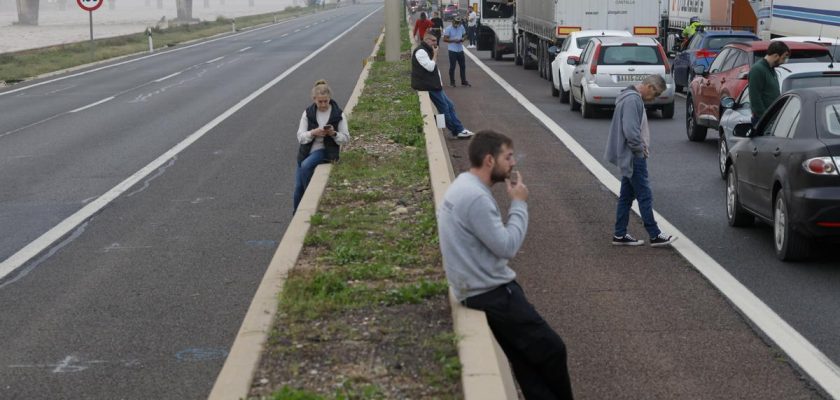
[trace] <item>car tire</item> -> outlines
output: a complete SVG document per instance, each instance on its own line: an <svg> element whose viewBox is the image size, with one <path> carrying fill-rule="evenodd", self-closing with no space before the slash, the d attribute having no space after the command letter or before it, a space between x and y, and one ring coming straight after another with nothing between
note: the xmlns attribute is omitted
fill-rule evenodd
<svg viewBox="0 0 840 400"><path fill-rule="evenodd" d="M586 101L585 92L584 94L582 90L581 95L581 103L580 105L581 113L584 119L590 119L594 117L596 111L594 106Z"/></svg>
<svg viewBox="0 0 840 400"><path fill-rule="evenodd" d="M735 168L730 168L727 175L726 198L726 203L727 221L730 226L735 227L742 227L751 225L754 221L754 217L745 210L741 205L739 196L737 190L737 177Z"/></svg>
<svg viewBox="0 0 840 400"><path fill-rule="evenodd" d="M561 89L560 92L560 102L564 104L569 103L570 99L570 91L566 91Z"/></svg>
<svg viewBox="0 0 840 400"><path fill-rule="evenodd" d="M670 103L663 106L661 110L663 119L671 119L674 117L675 111L675 105L674 103Z"/></svg>
<svg viewBox="0 0 840 400"><path fill-rule="evenodd" d="M727 175L727 165L726 165L728 158L728 146L722 129L719 133L718 154L719 172L722 179L726 179Z"/></svg>
<svg viewBox="0 0 840 400"><path fill-rule="evenodd" d="M557 88L555 86L553 82L549 81L550 82L549 85L551 89L551 95L554 97L559 97L560 95L560 90Z"/></svg>
<svg viewBox="0 0 840 400"><path fill-rule="evenodd" d="M774 211L774 220L773 224L774 236L774 247L777 258L783 261L794 261L804 259L809 255L810 249L810 244L807 238L792 228L788 206L783 192L780 188L776 196Z"/></svg>
<svg viewBox="0 0 840 400"><path fill-rule="evenodd" d="M576 100L573 92L573 87L570 86L570 92L569 90L570 95L569 98L570 110L572 111L576 111L580 110L580 105Z"/></svg>
<svg viewBox="0 0 840 400"><path fill-rule="evenodd" d="M498 42L498 37L494 37L494 41L491 50L491 56L494 60L498 61L502 61L503 53L499 51Z"/></svg>
<svg viewBox="0 0 840 400"><path fill-rule="evenodd" d="M686 126L687 136L690 141L700 142L705 140L707 133L707 128L698 125L694 115L694 105L692 97L689 95L686 100Z"/></svg>

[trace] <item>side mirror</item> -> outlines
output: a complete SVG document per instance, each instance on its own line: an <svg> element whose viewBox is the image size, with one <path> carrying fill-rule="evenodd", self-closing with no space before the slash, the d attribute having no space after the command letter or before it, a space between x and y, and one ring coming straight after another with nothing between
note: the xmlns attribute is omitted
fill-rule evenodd
<svg viewBox="0 0 840 400"><path fill-rule="evenodd" d="M733 135L737 137L749 137L752 131L753 125L750 123L742 123L735 126L733 131Z"/></svg>
<svg viewBox="0 0 840 400"><path fill-rule="evenodd" d="M694 65L693 65L692 69L695 74L696 75L705 77L707 74L707 72L704 65L696 64Z"/></svg>
<svg viewBox="0 0 840 400"><path fill-rule="evenodd" d="M748 80L749 78L749 72L741 72L737 77L737 79L742 80Z"/></svg>
<svg viewBox="0 0 840 400"><path fill-rule="evenodd" d="M555 46L550 46L547 50L550 55L552 56L556 56L559 52L559 48Z"/></svg>
<svg viewBox="0 0 840 400"><path fill-rule="evenodd" d="M726 96L722 99L720 105L722 109L732 109L734 108L736 104L735 100L731 97Z"/></svg>
<svg viewBox="0 0 840 400"><path fill-rule="evenodd" d="M577 56L569 56L567 60L567 64L570 65L575 66L579 64L580 60L581 59Z"/></svg>

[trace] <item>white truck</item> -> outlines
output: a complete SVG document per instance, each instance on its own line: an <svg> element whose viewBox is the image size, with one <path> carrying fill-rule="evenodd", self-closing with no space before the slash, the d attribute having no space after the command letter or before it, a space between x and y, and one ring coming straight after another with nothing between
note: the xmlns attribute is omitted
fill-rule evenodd
<svg viewBox="0 0 840 400"><path fill-rule="evenodd" d="M548 51L553 46L560 46L571 32L583 30L613 30L628 31L637 36L659 37L661 16L663 12L661 0L592 0L588 1L574 0L517 0L516 5L516 19L514 43L515 49L515 63L529 69L537 69L543 78L551 80L550 64L554 55Z"/></svg>
<svg viewBox="0 0 840 400"><path fill-rule="evenodd" d="M515 8L512 1L504 0L478 0L479 8L478 12L479 16L479 24L477 32L477 50L490 50L493 58L500 61L504 54L512 54L514 50L514 12Z"/></svg>
<svg viewBox="0 0 840 400"><path fill-rule="evenodd" d="M751 2L756 3L753 7L758 9L758 36L765 40L783 36L795 36L822 37L834 39L840 38L840 1L836 0L760 0Z"/></svg>

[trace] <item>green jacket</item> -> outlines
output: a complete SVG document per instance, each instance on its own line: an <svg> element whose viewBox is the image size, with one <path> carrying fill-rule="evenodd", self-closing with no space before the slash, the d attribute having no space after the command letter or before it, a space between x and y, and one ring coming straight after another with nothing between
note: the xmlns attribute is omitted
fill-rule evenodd
<svg viewBox="0 0 840 400"><path fill-rule="evenodd" d="M777 76L774 70L763 57L751 67L749 74L749 95L752 112L754 117L759 118L764 114L769 107L780 95L780 87Z"/></svg>
<svg viewBox="0 0 840 400"><path fill-rule="evenodd" d="M698 27L702 26L702 22L694 22L685 27L682 32L683 37L688 38L692 37L696 32Z"/></svg>

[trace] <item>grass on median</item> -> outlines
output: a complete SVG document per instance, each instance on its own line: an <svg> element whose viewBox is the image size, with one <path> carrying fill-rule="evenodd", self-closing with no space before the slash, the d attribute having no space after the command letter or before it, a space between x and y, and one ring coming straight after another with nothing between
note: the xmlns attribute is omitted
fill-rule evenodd
<svg viewBox="0 0 840 400"><path fill-rule="evenodd" d="M296 268L290 272L281 296L277 320L264 352L250 396L277 399L313 399L460 398L460 365L447 297L448 287L441 267L432 194L417 94L410 87L410 61L406 57L400 62L374 62L364 91L349 121L353 142L342 151L341 161L334 166L317 214L311 218L311 226ZM410 49L407 41L403 45L403 53Z"/></svg>
<svg viewBox="0 0 840 400"><path fill-rule="evenodd" d="M94 40L95 50L92 55L89 41L73 43L36 49L0 54L0 82L14 83L43 74L116 57L148 51L148 40L145 32L128 35ZM231 19L220 17L213 21L203 21L195 24L175 26L164 29L152 28L155 49L172 46L185 42L231 31ZM240 17L236 18L236 28L240 29L268 23L273 23L275 19L284 19L315 12L317 8L307 7L289 7L284 10L272 13Z"/></svg>

